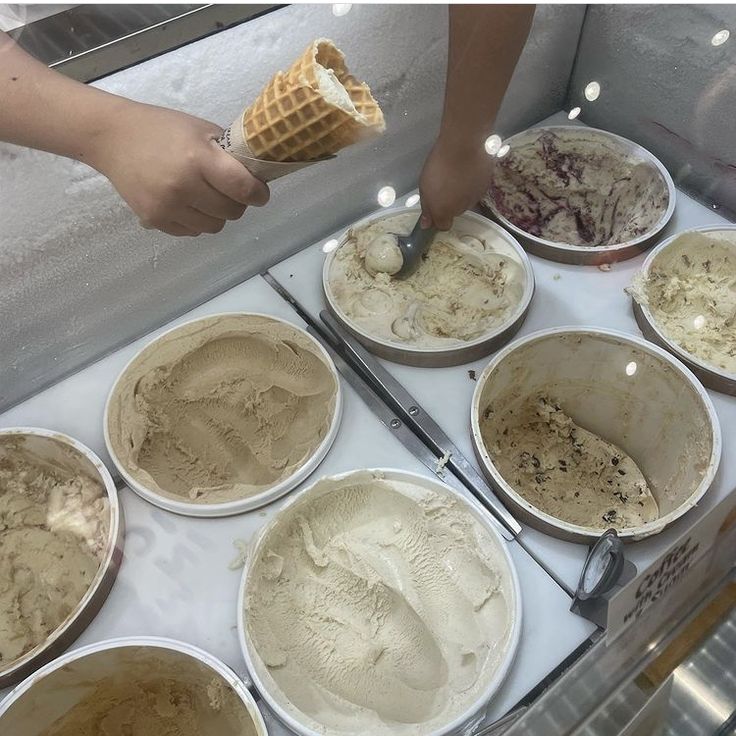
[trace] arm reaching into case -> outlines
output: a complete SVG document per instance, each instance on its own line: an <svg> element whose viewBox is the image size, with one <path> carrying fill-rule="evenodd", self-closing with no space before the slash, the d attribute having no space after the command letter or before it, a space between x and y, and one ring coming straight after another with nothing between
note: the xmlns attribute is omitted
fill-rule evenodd
<svg viewBox="0 0 736 736"><path fill-rule="evenodd" d="M432 225L442 230L450 229L454 218L478 202L489 184L491 160L484 147L485 140L492 131L498 111L529 32L535 9L535 5L451 5L449 11L450 18L448 64L444 108L440 132L421 173L420 188L424 227Z"/></svg>
<svg viewBox="0 0 736 736"><path fill-rule="evenodd" d="M217 125L180 112L132 101L75 81L49 69L24 51L7 34L0 34L0 140L52 153L85 162L107 177L144 226L178 236L190 236L220 232L227 221L240 218L248 205L262 206L270 199L267 186L250 174L247 169L222 150L214 140L223 132Z"/></svg>

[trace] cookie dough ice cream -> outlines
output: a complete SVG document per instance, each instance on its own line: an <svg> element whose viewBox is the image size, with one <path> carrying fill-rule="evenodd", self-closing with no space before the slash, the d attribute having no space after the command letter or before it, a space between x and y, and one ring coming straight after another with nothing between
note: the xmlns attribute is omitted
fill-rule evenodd
<svg viewBox="0 0 736 736"><path fill-rule="evenodd" d="M668 207L669 193L663 177L653 165L633 156L614 140L590 130L558 130L521 136L505 157L496 160L491 185L484 201L489 208L528 234L553 242L577 246L604 246L620 244L646 234L660 222Z"/></svg>
<svg viewBox="0 0 736 736"><path fill-rule="evenodd" d="M107 425L109 441L119 461L133 478L155 493L192 503L219 503L260 494L289 477L313 456L327 435L336 413L337 380L316 343L301 331L281 321L255 315L219 315L184 325L151 344L125 371L117 383L108 408Z"/></svg>
<svg viewBox="0 0 736 736"><path fill-rule="evenodd" d="M646 306L665 336L698 359L728 373L736 374L736 231L691 232L680 235L654 258L647 274L639 273L629 291L638 302Z"/></svg>
<svg viewBox="0 0 736 736"><path fill-rule="evenodd" d="M456 497L362 470L341 479L325 479L274 519L255 551L246 586L244 620L256 669L274 698L301 723L322 733L421 734L439 728L470 708L485 690L509 650L516 601L511 574L499 544Z"/></svg>
<svg viewBox="0 0 736 736"><path fill-rule="evenodd" d="M42 736L206 736L257 736L258 732L253 721L239 697L224 681L211 675L205 680L202 673L192 676L187 661L180 661L177 671L170 666L164 668L156 657L144 656L132 667L129 663L119 674L102 678L97 682L86 680L89 692L64 714L43 731Z"/></svg>
<svg viewBox="0 0 736 736"><path fill-rule="evenodd" d="M638 527L659 517L658 507L645 478L633 459L618 447L577 425L554 398L542 394L526 399L522 404L497 412L491 404L481 414L480 426L482 439L489 454L505 481L532 505L555 518L580 526L597 529Z"/></svg>
<svg viewBox="0 0 736 736"><path fill-rule="evenodd" d="M351 324L372 337L402 346L422 348L444 348L476 340L508 323L518 310L524 294L525 276L522 265L509 251L509 245L490 229L484 237L463 233L461 221L453 231L438 233L418 270L404 281L392 277L402 266L401 254L395 244L394 234L408 235L416 221L417 213L408 213L385 218L352 230L335 254L328 272L328 290L334 304Z"/></svg>
<svg viewBox="0 0 736 736"><path fill-rule="evenodd" d="M64 445L64 461L50 460L28 449L24 437L16 435L0 436L0 673L24 655L40 645L74 613L95 578L103 558L109 530L109 505L101 481L85 473L77 451Z"/></svg>

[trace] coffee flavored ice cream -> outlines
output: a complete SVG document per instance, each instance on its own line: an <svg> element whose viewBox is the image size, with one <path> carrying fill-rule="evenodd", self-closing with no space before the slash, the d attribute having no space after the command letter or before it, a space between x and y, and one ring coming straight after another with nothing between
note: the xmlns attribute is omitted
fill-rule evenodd
<svg viewBox="0 0 736 736"><path fill-rule="evenodd" d="M380 473L361 471L340 479L325 479L276 517L255 550L246 583L244 620L256 670L274 699L299 722L322 733L421 734L444 726L472 706L489 684L509 649L514 613L514 593L510 570L497 542L460 501L449 494L430 491L410 482L384 478Z"/></svg>
<svg viewBox="0 0 736 736"><path fill-rule="evenodd" d="M512 142L509 154L495 161L491 185L483 201L486 206L528 234L553 242L577 246L607 246L623 243L646 234L660 222L668 207L669 195L664 178L653 165L633 156L614 140L590 130L561 130L525 135L516 143Z"/></svg>
<svg viewBox="0 0 736 736"><path fill-rule="evenodd" d="M350 231L345 241L335 253L328 274L328 289L335 305L345 318L357 328L373 337L399 345L421 348L444 348L478 339L509 321L520 305L524 291L525 276L521 263L505 249L510 247L490 229L483 238L463 233L461 222L451 231L438 233L416 272L404 280L392 278L403 263L394 234L408 235L416 221L416 212L387 217Z"/></svg>
<svg viewBox="0 0 736 736"><path fill-rule="evenodd" d="M128 664L117 674L86 683L90 691L62 716L55 721L39 736L257 736L258 732L252 718L235 692L221 678L211 676L205 681L204 672L195 674L186 661L178 672L171 671L171 665L164 668L156 657L142 655L135 665ZM72 690L78 692L83 687L80 683Z"/></svg>
<svg viewBox="0 0 736 736"><path fill-rule="evenodd" d="M110 518L108 501L101 481L84 472L77 450L63 445L63 462L49 460L29 450L23 436L0 436L0 672L24 655L40 645L72 615L87 592L99 569L107 541Z"/></svg>
<svg viewBox="0 0 736 736"><path fill-rule="evenodd" d="M315 453L327 434L336 412L337 381L325 358L307 335L287 324L264 316L232 314L209 317L183 326L154 342L127 368L115 388L108 410L107 424L110 443L127 472L141 484L160 495L192 503L219 503L260 494L293 474Z"/></svg>
<svg viewBox="0 0 736 736"><path fill-rule="evenodd" d="M736 374L736 231L687 232L679 236L653 259L647 274L639 273L629 291L634 299L647 308L665 336L695 357L721 371Z"/></svg>
<svg viewBox="0 0 736 736"><path fill-rule="evenodd" d="M659 517L658 507L645 478L633 459L619 447L577 425L554 398L544 395L535 395L514 406L498 412L491 404L481 412L480 427L482 439L491 458L504 479L515 491L536 508L560 520L601 531L612 527L620 530L640 526Z"/></svg>

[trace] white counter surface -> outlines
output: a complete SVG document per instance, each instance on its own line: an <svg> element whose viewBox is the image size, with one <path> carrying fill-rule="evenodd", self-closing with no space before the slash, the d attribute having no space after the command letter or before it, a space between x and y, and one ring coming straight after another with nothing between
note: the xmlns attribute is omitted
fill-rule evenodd
<svg viewBox="0 0 736 736"><path fill-rule="evenodd" d="M278 501L260 510L224 519L191 519L165 512L142 500L126 487L120 492L127 528L124 561L117 581L101 612L72 648L113 637L132 635L157 635L181 639L201 647L221 658L242 676L246 673L236 634L236 600L241 573L227 568L237 553L233 541L249 539L282 504ZM102 421L105 398L119 371L139 348L165 329L190 318L225 311L255 311L268 313L302 324L294 310L259 276L238 286L147 336L0 415L0 427L37 426L68 433L88 445L114 470L103 441ZM490 705L489 720L494 720L505 713L591 635L595 627L568 612L569 597L517 543L511 543L511 552L520 577L524 613L521 642L515 662L503 686ZM360 467L393 467L428 474L427 470L384 427L344 380L345 407L341 431L329 454L312 478ZM280 726L273 724L272 733L286 733Z"/></svg>

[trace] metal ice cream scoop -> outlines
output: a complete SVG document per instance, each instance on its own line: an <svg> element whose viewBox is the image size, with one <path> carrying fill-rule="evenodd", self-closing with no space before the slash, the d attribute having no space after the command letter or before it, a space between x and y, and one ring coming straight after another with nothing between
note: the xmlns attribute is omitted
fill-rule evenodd
<svg viewBox="0 0 736 736"><path fill-rule="evenodd" d="M408 236L396 235L397 239L397 243L403 259L403 264L401 268L393 277L399 279L404 279L414 273L418 267L424 254L428 249L432 242L437 232L436 228L431 227L424 229L420 227L421 216Z"/></svg>

